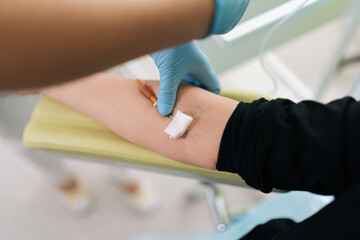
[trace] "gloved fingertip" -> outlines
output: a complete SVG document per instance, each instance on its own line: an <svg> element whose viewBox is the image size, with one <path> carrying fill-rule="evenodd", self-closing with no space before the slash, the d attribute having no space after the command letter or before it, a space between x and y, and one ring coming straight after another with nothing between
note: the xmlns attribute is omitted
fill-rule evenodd
<svg viewBox="0 0 360 240"><path fill-rule="evenodd" d="M158 111L162 116L166 116L168 115L172 112L173 108L173 106L171 106L168 104L164 104L158 103L157 109L158 107Z"/></svg>
<svg viewBox="0 0 360 240"><path fill-rule="evenodd" d="M214 80L210 86L208 88L210 89L208 90L215 94L220 94L222 88L220 83L219 82L217 78L214 78Z"/></svg>
<svg viewBox="0 0 360 240"><path fill-rule="evenodd" d="M215 95L216 94L219 95L221 91L221 88L219 88L212 91Z"/></svg>

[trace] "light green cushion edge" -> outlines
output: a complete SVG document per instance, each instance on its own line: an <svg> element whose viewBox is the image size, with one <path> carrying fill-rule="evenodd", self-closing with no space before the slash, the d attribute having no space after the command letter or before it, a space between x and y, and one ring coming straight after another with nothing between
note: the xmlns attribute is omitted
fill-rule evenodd
<svg viewBox="0 0 360 240"><path fill-rule="evenodd" d="M188 165L173 161L154 152L126 141L101 125L77 112L63 105L44 96L38 103L24 132L23 139L25 146L32 148L74 153L84 155L95 157L104 157L115 161L119 161L165 169L188 172L205 176L226 179L243 181L237 174L235 174L205 169ZM251 102L262 97L269 99L272 98L268 95L245 90L227 89L223 89L221 95L240 101L247 102Z"/></svg>

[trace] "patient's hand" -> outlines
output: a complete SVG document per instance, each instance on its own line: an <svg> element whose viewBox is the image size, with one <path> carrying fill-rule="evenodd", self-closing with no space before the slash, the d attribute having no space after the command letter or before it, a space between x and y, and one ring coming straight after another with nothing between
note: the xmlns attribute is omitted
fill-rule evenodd
<svg viewBox="0 0 360 240"><path fill-rule="evenodd" d="M170 139L164 130L171 121L169 117L161 116L151 102L140 93L134 80L120 78L104 74L98 74L73 82L47 88L41 90L42 93L92 118L124 138L134 143L145 147L177 161L211 169L215 169L221 138L226 124L237 105L236 101L216 95L196 87L184 84L179 87L177 101L173 113L179 110L195 118L183 137L176 140ZM157 94L159 82L155 81L144 82Z"/></svg>

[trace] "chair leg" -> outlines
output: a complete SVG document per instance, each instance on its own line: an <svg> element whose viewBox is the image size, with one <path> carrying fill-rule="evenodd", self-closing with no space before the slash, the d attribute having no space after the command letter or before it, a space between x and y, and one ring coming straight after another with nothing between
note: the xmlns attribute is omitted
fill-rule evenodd
<svg viewBox="0 0 360 240"><path fill-rule="evenodd" d="M230 224L230 215L228 211L227 204L223 195L219 188L214 183L208 182L202 182L202 183L205 187L205 192L208 203L210 210L212 216L215 224L216 230L220 232L224 231L226 228L226 226Z"/></svg>
<svg viewBox="0 0 360 240"><path fill-rule="evenodd" d="M353 1L353 2L346 17L347 19L347 25L345 29L342 37L333 55L332 60L325 73L321 81L320 86L317 92L316 97L318 100L322 95L326 88L330 83L333 77L337 71L343 57L344 53L353 37L356 32L360 22L360 1Z"/></svg>

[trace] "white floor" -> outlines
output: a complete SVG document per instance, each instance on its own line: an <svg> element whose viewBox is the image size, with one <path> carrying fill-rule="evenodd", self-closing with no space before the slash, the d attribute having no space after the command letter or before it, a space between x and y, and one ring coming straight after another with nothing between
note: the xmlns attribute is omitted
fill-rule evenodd
<svg viewBox="0 0 360 240"><path fill-rule="evenodd" d="M0 239L89 239L131 239L139 234L150 233L172 234L212 226L210 214L204 199L194 203L187 202L185 195L188 191L198 190L201 194L201 187L193 180L139 171L136 172L142 177L150 179L159 192L162 202L161 207L155 212L149 215L141 215L133 211L122 201L120 192L108 181L108 167L100 164L75 161L71 161L76 172L96 197L96 207L90 215L83 217L78 217L70 212L55 195L52 187L47 180L37 168L25 159L20 158L14 154L10 154L4 145L0 145L1 157L0 166ZM251 206L255 202L262 198L262 194L253 191L227 186L223 186L228 198L232 211L239 211Z"/></svg>
<svg viewBox="0 0 360 240"><path fill-rule="evenodd" d="M138 174L151 180L158 190L162 200L161 208L152 214L145 216L136 214L123 203L118 190L108 183L106 166L97 164L72 160L73 167L82 180L91 190L97 199L96 209L90 215L83 217L75 216L59 202L47 180L36 167L26 160L9 151L4 144L0 142L0 240L10 240L87 239L132 239L139 235L148 233L157 234L174 234L212 226L210 214L204 199L194 203L187 202L185 197L186 193L198 187L196 181L164 175L138 171ZM315 89L319 79L330 57L330 51L335 46L337 39L336 35L342 28L342 23L336 22L276 50L281 59L286 62L311 89ZM271 83L268 78L260 68L258 62L254 60L221 76L222 85L226 86L255 89L261 91L266 91L271 88ZM360 75L360 64L355 64L342 70L335 80L324 98L325 101L346 95L354 82ZM222 186L229 202L230 210L234 212L247 208L263 198L263 194L250 190L226 186ZM297 100L289 91L281 87L276 96L287 97ZM360 55L360 45L353 44L350 48L349 55ZM354 42L359 42L359 36Z"/></svg>

